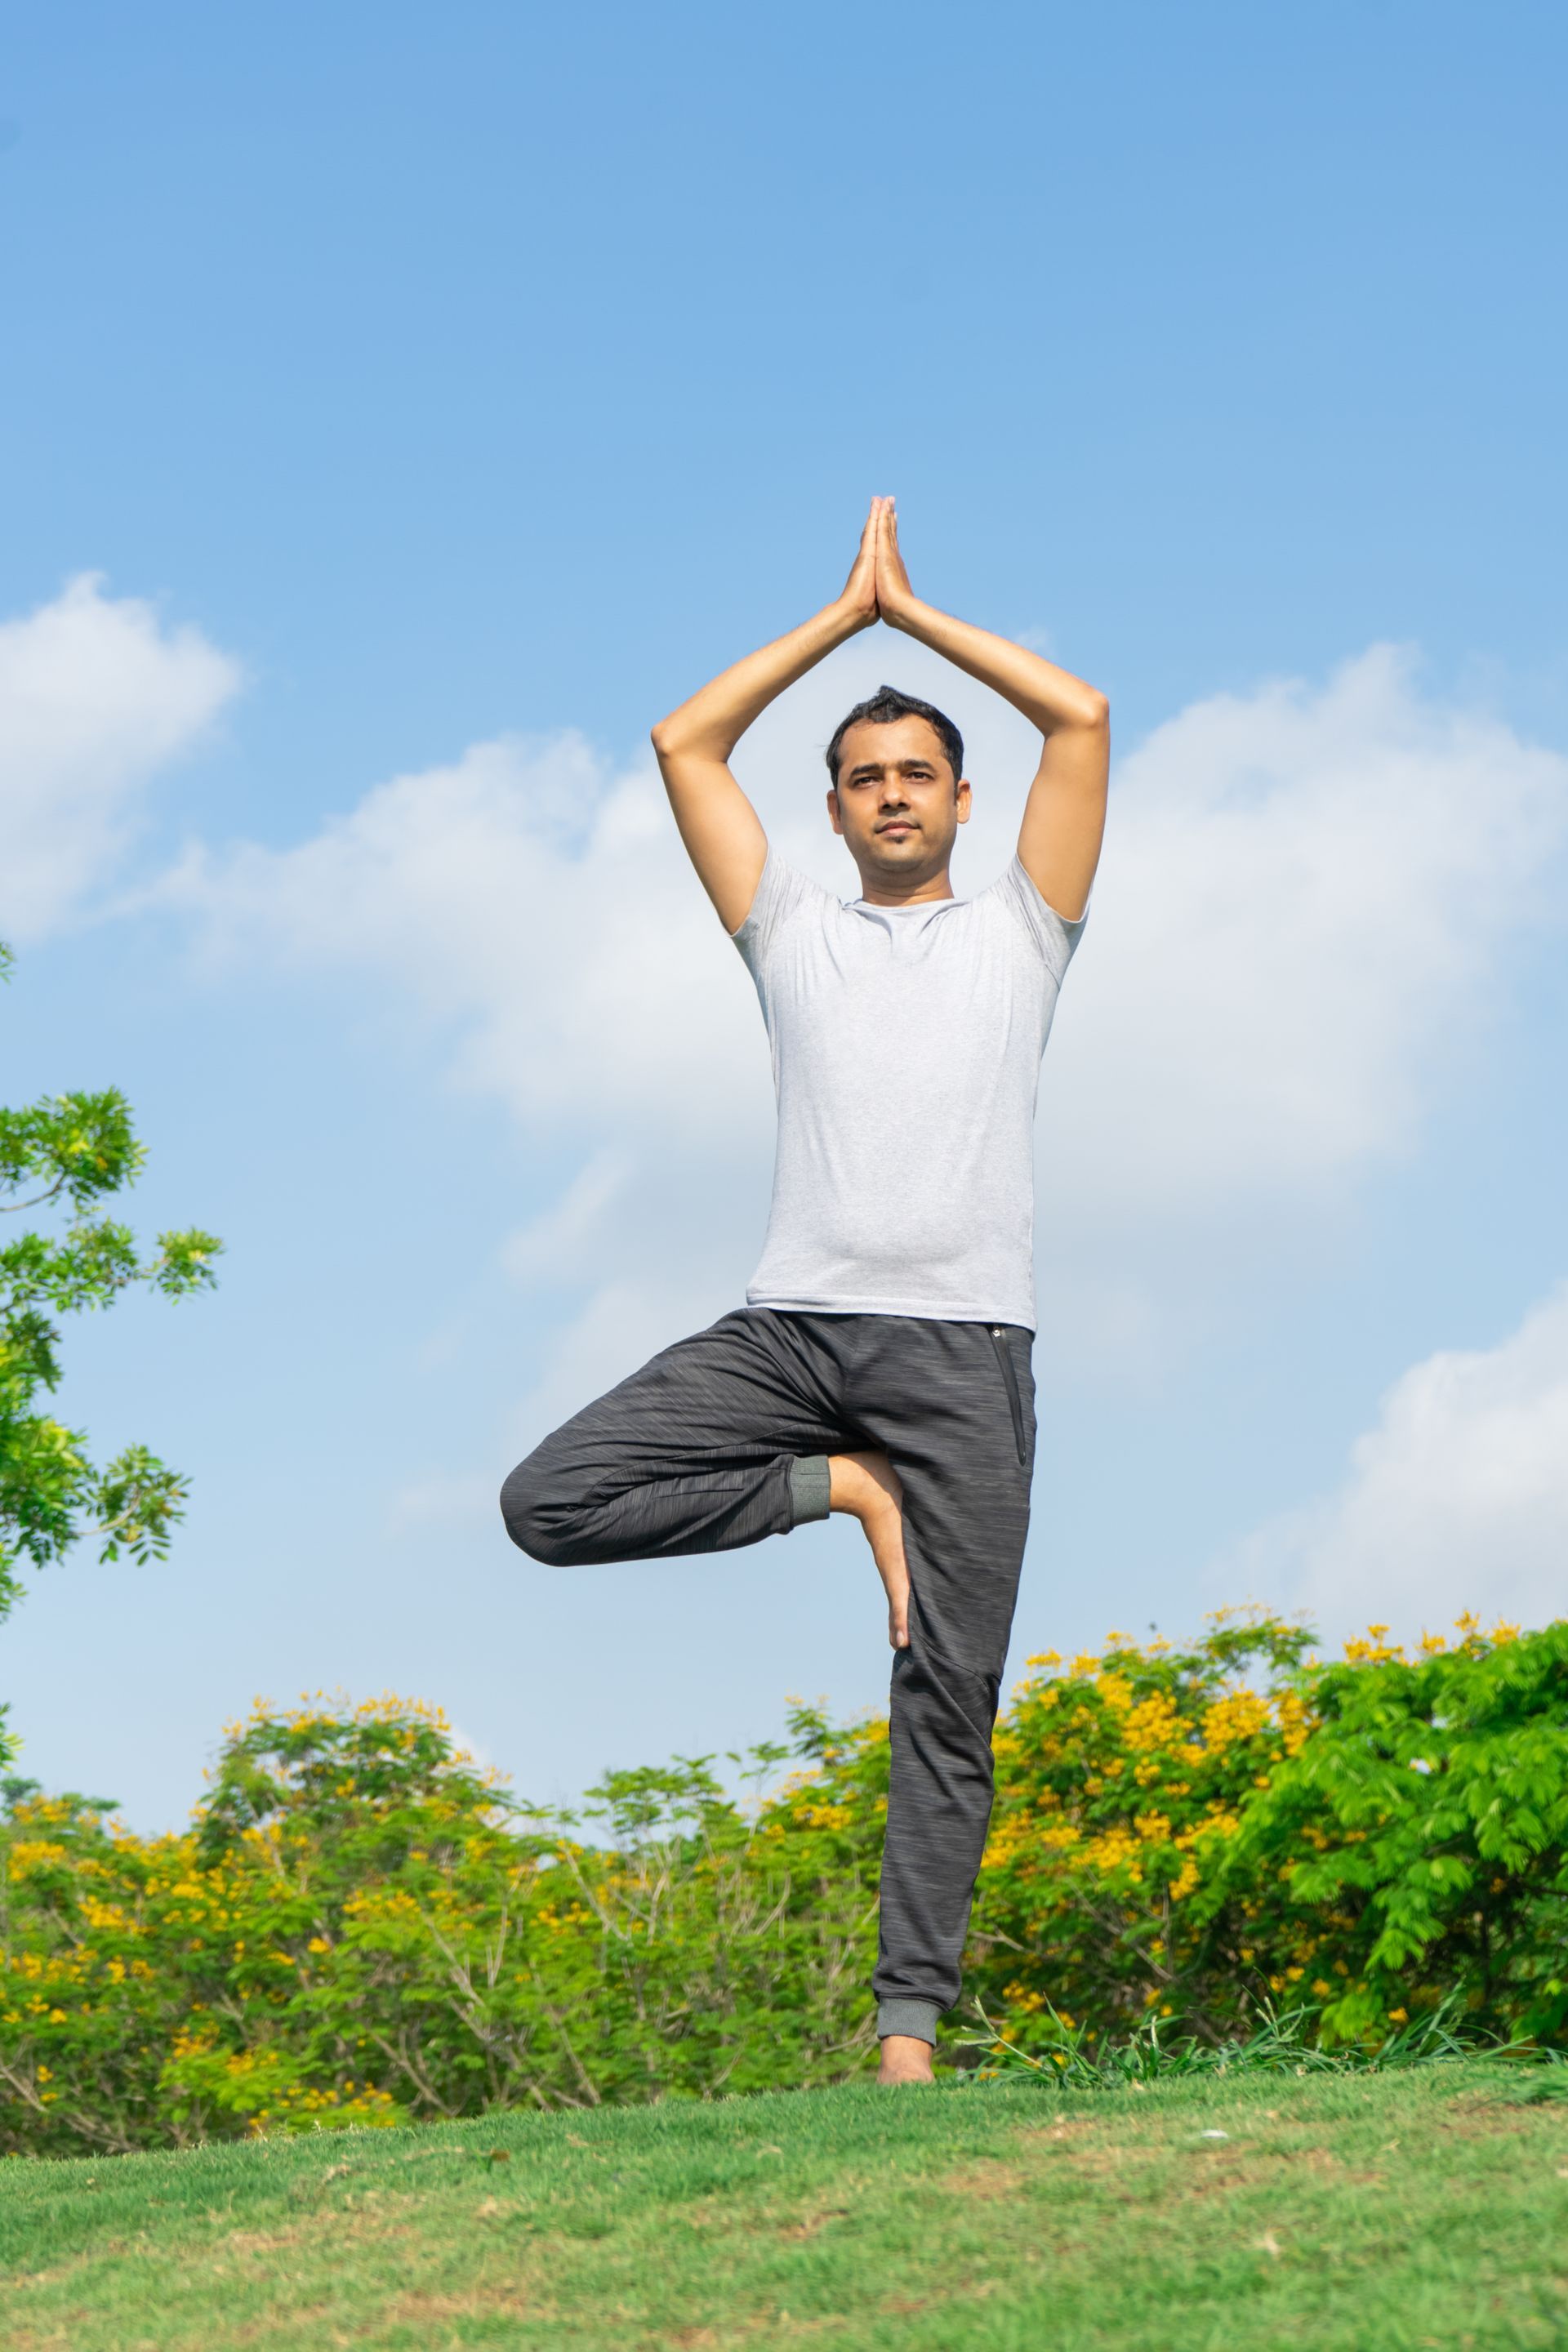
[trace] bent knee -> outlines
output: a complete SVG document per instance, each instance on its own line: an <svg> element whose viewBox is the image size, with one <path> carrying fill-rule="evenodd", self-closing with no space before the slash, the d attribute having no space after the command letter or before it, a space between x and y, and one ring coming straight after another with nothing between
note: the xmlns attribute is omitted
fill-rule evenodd
<svg viewBox="0 0 1568 2352"><path fill-rule="evenodd" d="M571 1565L572 1548L566 1517L558 1499L553 1497L538 1452L512 1469L500 1491L500 1510L510 1538L526 1554L545 1566Z"/></svg>

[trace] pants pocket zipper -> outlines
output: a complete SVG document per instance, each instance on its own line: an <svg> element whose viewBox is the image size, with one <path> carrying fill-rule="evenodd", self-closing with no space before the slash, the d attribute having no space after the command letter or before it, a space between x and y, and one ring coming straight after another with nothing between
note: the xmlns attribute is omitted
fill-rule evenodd
<svg viewBox="0 0 1568 2352"><path fill-rule="evenodd" d="M1016 1369L1007 1347L1004 1327L990 1327L990 1335L998 1359L1007 1392L1019 1465L1025 1466L1026 1460L1025 1427L1022 1400Z"/></svg>

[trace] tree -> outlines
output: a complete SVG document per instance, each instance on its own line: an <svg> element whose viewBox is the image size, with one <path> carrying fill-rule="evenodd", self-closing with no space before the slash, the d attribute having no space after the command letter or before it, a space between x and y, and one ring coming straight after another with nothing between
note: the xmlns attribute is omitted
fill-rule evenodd
<svg viewBox="0 0 1568 2352"><path fill-rule="evenodd" d="M198 1228L159 1234L154 1253L143 1256L130 1228L101 1213L104 1202L132 1185L146 1159L123 1094L113 1088L43 1097L23 1109L0 1108L0 1215L54 1209L67 1220L62 1231L25 1230L0 1244L0 1618L21 1596L17 1570L25 1560L40 1569L58 1560L81 1538L96 1537L105 1561L127 1555L140 1563L166 1552L172 1528L183 1515L186 1483L142 1445L132 1445L101 1469L91 1463L85 1433L68 1428L47 1410L46 1400L59 1381L60 1316L110 1306L130 1286L142 1284L176 1299L213 1283L221 1242ZM0 980L8 977L11 952L0 944Z"/></svg>

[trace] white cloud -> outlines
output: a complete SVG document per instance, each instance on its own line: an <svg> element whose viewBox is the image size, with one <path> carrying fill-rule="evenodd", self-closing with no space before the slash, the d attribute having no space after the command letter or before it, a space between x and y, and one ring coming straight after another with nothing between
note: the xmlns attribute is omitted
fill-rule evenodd
<svg viewBox="0 0 1568 2352"><path fill-rule="evenodd" d="M1234 1591L1239 1568L1254 1591L1302 1608L1331 1640L1385 1621L1402 1639L1447 1628L1462 1610L1537 1625L1568 1613L1568 1287L1565 1284L1494 1349L1436 1353L1404 1374L1384 1398L1376 1425L1357 1442L1342 1488L1311 1510L1279 1519L1260 1531L1218 1573Z"/></svg>
<svg viewBox="0 0 1568 2352"><path fill-rule="evenodd" d="M1522 742L1500 722L1424 698L1409 656L1382 646L1347 664L1319 688L1289 682L1194 704L1121 761L1097 905L1047 1058L1041 1123L1046 1238L1041 1271L1056 1309L1136 1356L1158 1322L1150 1297L1200 1258L1236 1260L1242 1230L1300 1223L1411 1144L1493 997L1509 938L1545 901L1539 876L1568 818L1568 761ZM772 1117L765 1048L750 985L688 868L648 757L619 769L576 734L476 745L450 766L391 781L295 849L200 851L163 887L226 950L367 976L441 1028L458 1082L504 1097L532 1136L581 1155L563 1199L510 1244L515 1274L647 1297L655 1324L674 1300L736 1297L762 1237ZM857 639L773 709L742 745L736 764L782 850L831 886L849 889L853 875L823 815L821 748L844 707L884 675L941 698L964 729L977 809L957 860L960 887L977 887L1008 857L1038 739L1014 712L916 646Z"/></svg>
<svg viewBox="0 0 1568 2352"><path fill-rule="evenodd" d="M1568 761L1521 742L1502 723L1424 701L1408 656L1380 646L1341 668L1320 691L1291 682L1198 703L1159 729L1122 763L1094 920L1048 1077L1058 1197L1077 1213L1208 1220L1324 1195L1408 1146L1495 986L1500 950L1540 899L1542 862L1568 825Z"/></svg>
<svg viewBox="0 0 1568 2352"><path fill-rule="evenodd" d="M0 929L15 938L37 938L72 917L93 889L113 877L135 829L141 797L151 776L194 744L240 684L238 667L193 628L163 628L152 607L141 600L109 598L96 575L73 579L58 597L23 618L0 624Z"/></svg>
<svg viewBox="0 0 1568 2352"><path fill-rule="evenodd" d="M748 983L688 868L654 775L646 771L618 772L578 735L546 740L506 739L474 746L450 766L392 780L296 849L195 849L155 894L205 919L209 949L221 955L265 953L307 972L333 968L391 986L447 1033L458 1082L503 1096L533 1135L564 1134L584 1144L672 1118L684 1129L724 1132L732 1123L737 1080L753 1126L766 1108L765 1071L756 1072Z"/></svg>

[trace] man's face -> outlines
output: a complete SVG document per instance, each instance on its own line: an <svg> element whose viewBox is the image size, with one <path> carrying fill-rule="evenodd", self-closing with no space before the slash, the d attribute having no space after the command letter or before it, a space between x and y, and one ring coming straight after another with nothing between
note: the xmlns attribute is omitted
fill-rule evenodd
<svg viewBox="0 0 1568 2352"><path fill-rule="evenodd" d="M936 730L923 718L910 716L887 723L860 722L847 732L842 743L837 785L827 793L828 814L835 830L845 839L865 882L880 881L918 884L946 870L959 824L968 821L971 795L967 782L956 782Z"/></svg>

